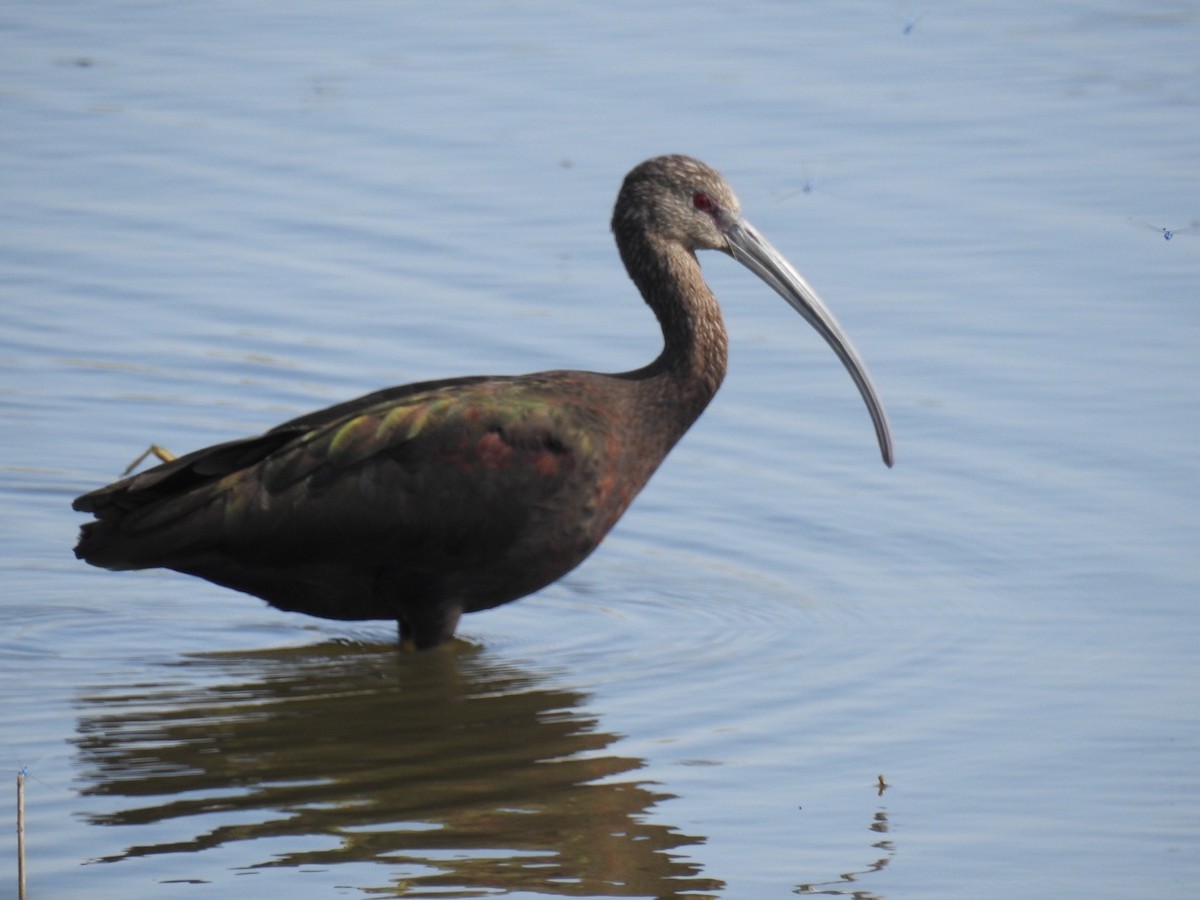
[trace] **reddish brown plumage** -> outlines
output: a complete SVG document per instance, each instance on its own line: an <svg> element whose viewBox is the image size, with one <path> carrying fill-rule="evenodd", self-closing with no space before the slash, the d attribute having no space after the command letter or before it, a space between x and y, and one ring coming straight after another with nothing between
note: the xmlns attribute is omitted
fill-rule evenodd
<svg viewBox="0 0 1200 900"><path fill-rule="evenodd" d="M619 375L559 370L518 377L473 377L392 388L295 419L261 436L209 447L79 497L73 507L97 517L83 527L76 555L107 569L170 568L261 597L277 607L335 619L396 619L418 647L433 646L451 637L460 615L517 599L550 583L583 561L606 535L666 455L712 398L726 371L727 338L717 304L702 278L694 250L715 248L737 255L746 236L735 197L716 172L687 157L660 157L635 168L625 180L613 217L613 228L625 266L662 325L665 349L650 366Z"/></svg>

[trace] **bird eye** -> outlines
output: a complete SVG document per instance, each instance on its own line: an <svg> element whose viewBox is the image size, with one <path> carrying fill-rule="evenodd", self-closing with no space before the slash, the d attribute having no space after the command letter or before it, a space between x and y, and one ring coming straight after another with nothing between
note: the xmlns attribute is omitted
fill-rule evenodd
<svg viewBox="0 0 1200 900"><path fill-rule="evenodd" d="M696 209L710 214L716 207L715 203L706 193L699 192L693 195L693 204Z"/></svg>

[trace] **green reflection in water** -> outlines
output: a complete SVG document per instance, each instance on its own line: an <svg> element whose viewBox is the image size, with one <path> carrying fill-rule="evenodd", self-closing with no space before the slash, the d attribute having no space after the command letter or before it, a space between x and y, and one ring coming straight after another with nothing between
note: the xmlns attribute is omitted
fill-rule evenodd
<svg viewBox="0 0 1200 900"><path fill-rule="evenodd" d="M404 655L393 647L332 642L310 647L191 656L170 666L159 683L90 690L80 697L77 748L84 795L122 799L105 812L87 814L89 823L111 826L170 825L171 840L137 845L100 860L106 862L165 853L196 853L233 842L271 839L269 856L254 867L376 862L388 869L381 885L359 885L364 891L395 895L477 896L480 891L521 890L568 896L712 897L724 884L700 876L699 865L678 855L678 849L704 840L646 820L652 806L669 796L624 776L644 762L603 752L617 739L581 710L585 695L550 684L548 676L523 670L460 643L444 652ZM294 841L296 849L280 853L280 838Z"/></svg>

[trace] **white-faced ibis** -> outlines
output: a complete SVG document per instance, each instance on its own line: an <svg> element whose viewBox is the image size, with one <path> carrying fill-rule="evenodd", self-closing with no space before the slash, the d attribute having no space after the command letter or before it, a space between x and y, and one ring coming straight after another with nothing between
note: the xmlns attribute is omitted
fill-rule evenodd
<svg viewBox="0 0 1200 900"><path fill-rule="evenodd" d="M166 567L258 596L277 608L340 620L395 619L403 640L428 648L452 638L461 614L490 608L533 593L573 569L593 551L716 392L727 369L727 336L717 302L703 279L695 250L725 251L763 279L821 334L849 370L870 412L885 464L892 465L893 451L885 413L858 355L818 296L790 264L743 219L735 194L715 170L687 156L662 156L643 163L627 174L611 223L625 268L660 322L666 346L656 360L639 370L618 374L555 370L522 376L465 377L390 388L291 420L261 435L207 447L81 496L72 505L98 519L83 526L75 554L91 564L115 570Z"/></svg>

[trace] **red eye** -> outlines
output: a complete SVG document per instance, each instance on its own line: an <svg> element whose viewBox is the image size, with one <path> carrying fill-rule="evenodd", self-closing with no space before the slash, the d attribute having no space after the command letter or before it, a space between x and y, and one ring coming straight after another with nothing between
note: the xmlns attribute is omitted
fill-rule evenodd
<svg viewBox="0 0 1200 900"><path fill-rule="evenodd" d="M696 209L710 214L716 207L715 202L705 193L699 192L693 195L693 204Z"/></svg>

